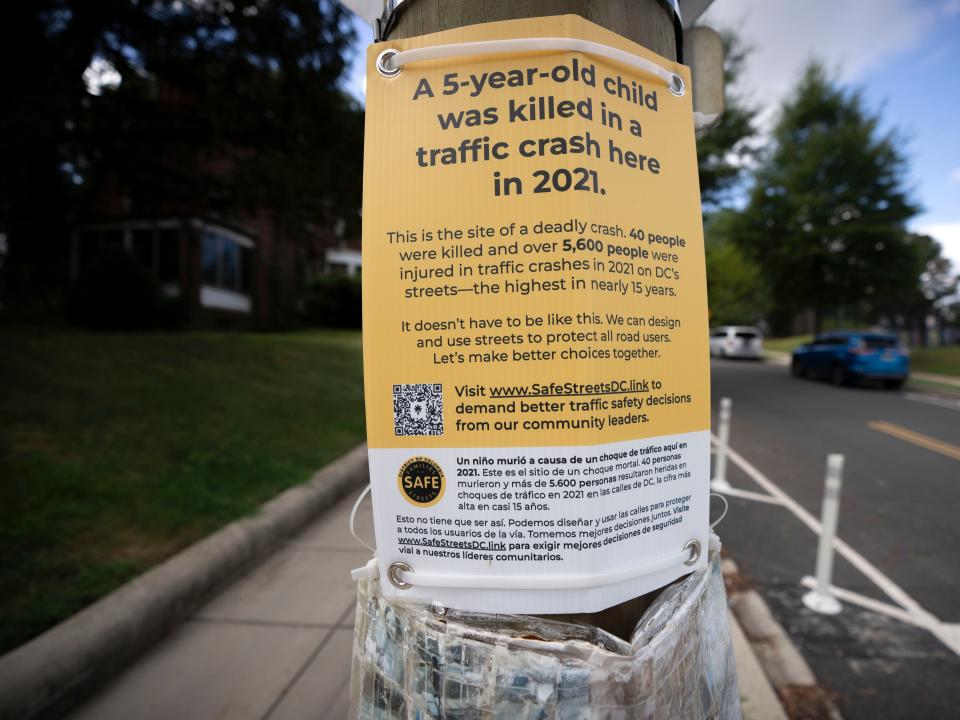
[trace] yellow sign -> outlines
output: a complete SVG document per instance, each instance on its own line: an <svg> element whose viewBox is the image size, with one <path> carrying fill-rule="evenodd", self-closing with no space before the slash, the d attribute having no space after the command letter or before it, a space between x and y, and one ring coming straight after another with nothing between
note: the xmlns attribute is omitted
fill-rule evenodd
<svg viewBox="0 0 960 720"><path fill-rule="evenodd" d="M668 81L675 73L689 86L688 69L573 15L479 25L370 47L368 55L363 230L363 323L367 428L381 576L396 562L411 568L387 594L440 601L452 607L507 612L574 612L599 610L667 583L705 562L709 458L709 383L706 285L691 95ZM383 52L440 47L439 59L412 59L398 72L378 73L377 59ZM442 473L423 473L404 490L404 466L427 455ZM478 42L517 39L494 54Z"/></svg>

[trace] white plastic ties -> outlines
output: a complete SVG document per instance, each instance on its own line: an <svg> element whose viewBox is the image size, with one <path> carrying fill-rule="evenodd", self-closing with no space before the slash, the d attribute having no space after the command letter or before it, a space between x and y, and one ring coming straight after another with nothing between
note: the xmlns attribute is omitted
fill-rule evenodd
<svg viewBox="0 0 960 720"><path fill-rule="evenodd" d="M709 128L716 124L720 117L720 114L716 113L710 114L696 111L693 113L695 129L699 130Z"/></svg>
<svg viewBox="0 0 960 720"><path fill-rule="evenodd" d="M373 556L364 566L351 570L351 577L354 581L358 581L362 579L379 579L379 568L376 553L376 548L370 545L359 536L355 529L355 518L358 510L362 502L372 489L369 483L355 501L349 517L349 530L354 539L373 553Z"/></svg>
<svg viewBox="0 0 960 720"><path fill-rule="evenodd" d="M379 578L379 567L377 558L374 555L364 566L351 570L351 577L354 581L358 581L362 579L371 579L375 580Z"/></svg>
<svg viewBox="0 0 960 720"><path fill-rule="evenodd" d="M708 547L709 553L720 553L722 547L722 543L718 535L712 531L710 531L708 539Z"/></svg>
<svg viewBox="0 0 960 720"><path fill-rule="evenodd" d="M495 576L464 574L438 574L413 571L406 563L395 563L390 566L390 581L402 590L413 586L511 590L544 590L583 589L611 585L654 573L682 564L694 564L702 554L700 541L689 541L682 550L646 563L635 565L612 572L588 575L522 576Z"/></svg>
<svg viewBox="0 0 960 720"><path fill-rule="evenodd" d="M580 52L610 60L659 78L665 83L668 91L679 97L685 95L686 87L681 76L668 70L649 60L611 46L582 39L556 37L520 38L438 45L401 51L385 49L377 59L378 72L387 77L396 76L407 64L450 58L528 52L550 52L565 51Z"/></svg>
<svg viewBox="0 0 960 720"><path fill-rule="evenodd" d="M375 554L376 554L376 548L372 546L362 539L355 531L355 517L360 505L364 499L371 491L371 485L369 483L354 503L349 519L349 531L355 540Z"/></svg>
<svg viewBox="0 0 960 720"><path fill-rule="evenodd" d="M729 503L724 495L717 493L710 493L710 497L716 497L723 501L724 507L722 512L719 517L715 521L710 524L710 529L713 530L725 517L728 512L729 508Z"/></svg>

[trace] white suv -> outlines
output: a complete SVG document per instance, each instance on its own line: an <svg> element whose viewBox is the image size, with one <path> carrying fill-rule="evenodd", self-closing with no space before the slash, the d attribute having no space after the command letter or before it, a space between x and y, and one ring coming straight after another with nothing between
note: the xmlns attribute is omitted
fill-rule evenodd
<svg viewBox="0 0 960 720"><path fill-rule="evenodd" d="M763 358L762 333L759 328L750 326L721 326L711 330L709 343L711 356L722 357L759 359Z"/></svg>

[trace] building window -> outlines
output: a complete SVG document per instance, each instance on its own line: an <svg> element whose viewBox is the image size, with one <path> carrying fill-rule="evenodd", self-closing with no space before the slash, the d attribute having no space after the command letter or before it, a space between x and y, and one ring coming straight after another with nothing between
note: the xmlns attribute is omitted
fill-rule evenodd
<svg viewBox="0 0 960 720"><path fill-rule="evenodd" d="M202 277L204 285L243 293L249 292L250 250L235 239L215 230L207 229L203 232L202 245Z"/></svg>

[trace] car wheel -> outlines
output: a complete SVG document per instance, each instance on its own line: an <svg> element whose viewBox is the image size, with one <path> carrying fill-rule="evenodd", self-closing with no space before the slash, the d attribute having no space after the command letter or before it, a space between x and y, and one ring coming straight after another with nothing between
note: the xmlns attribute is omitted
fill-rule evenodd
<svg viewBox="0 0 960 720"><path fill-rule="evenodd" d="M901 388L904 383L904 379L894 379L890 380L884 380L884 388L891 390L897 390Z"/></svg>
<svg viewBox="0 0 960 720"><path fill-rule="evenodd" d="M798 360L794 359L791 364L791 373L793 377L799 378L803 378L806 373L804 368Z"/></svg>
<svg viewBox="0 0 960 720"><path fill-rule="evenodd" d="M834 365L831 372L831 380L834 385L841 386L848 383L848 376L845 369L842 365Z"/></svg>

